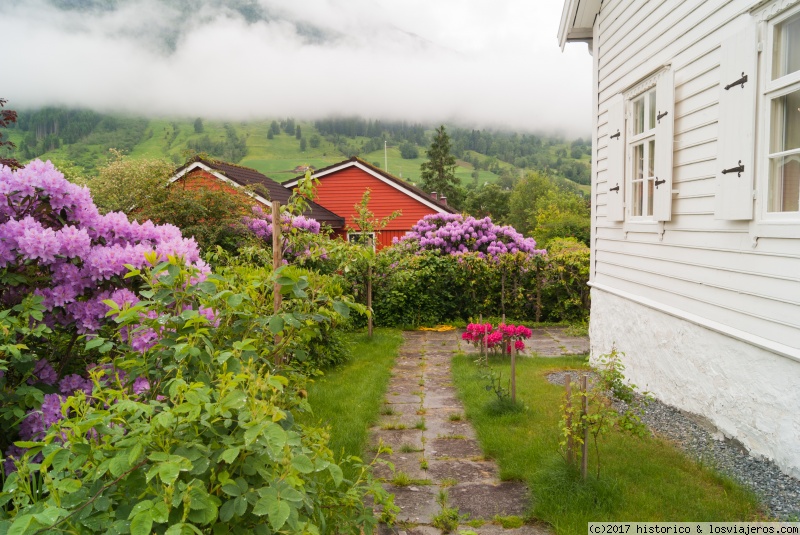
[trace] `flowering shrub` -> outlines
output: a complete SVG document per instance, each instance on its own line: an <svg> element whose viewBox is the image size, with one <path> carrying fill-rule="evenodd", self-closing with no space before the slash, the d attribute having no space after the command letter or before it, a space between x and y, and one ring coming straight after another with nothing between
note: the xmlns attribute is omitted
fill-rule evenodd
<svg viewBox="0 0 800 535"><path fill-rule="evenodd" d="M284 211L281 215L281 230L282 252L285 259L310 258L315 244L308 239L313 235L319 235L321 227L319 223L314 219ZM271 247L273 230L272 214L264 212L260 205L252 206L252 211L255 217L244 217L244 223L249 230Z"/></svg>
<svg viewBox="0 0 800 535"><path fill-rule="evenodd" d="M499 226L493 223L490 218L476 219L470 216L465 219L461 214L431 214L416 223L406 235L393 242L419 247L420 249L439 250L447 254L462 254L468 252L475 252L482 256L496 257L498 255L521 252L530 255L543 255L547 252L537 248L534 238L525 238L511 226Z"/></svg>
<svg viewBox="0 0 800 535"><path fill-rule="evenodd" d="M173 260L130 273L141 282L136 301L107 302L113 319L92 342L111 345L106 362L89 370L92 386L91 395L86 395L87 380L83 374L61 378L60 393L45 394L40 419L30 419L30 440L17 443L5 462L13 465L0 492L0 533L68 532L171 533L246 533L302 532L371 533L377 520L365 502L381 504L389 514L393 509L389 495L370 477L367 468L356 460L338 460L327 446L327 431L297 424L293 415L308 409L303 376L271 364L275 355L313 336L318 324L330 322L329 317L298 305L291 311L269 315L271 297L264 291L279 277L289 299L308 302L324 299L314 295L305 278L283 269L272 275L236 279L213 275L198 283L197 270ZM134 351L126 341L128 333L143 330L158 334L146 351ZM328 299L324 306L337 311L351 308L349 303ZM345 480L341 463L353 463L355 477ZM34 365L49 382L54 378L47 364ZM203 308L217 311L213 320L202 313Z"/></svg>
<svg viewBox="0 0 800 535"><path fill-rule="evenodd" d="M503 324L499 324L496 329L489 323L480 324L469 323L466 330L462 335L462 339L470 343L476 347L485 347L489 350L495 351L499 350L506 353L510 353L512 343L517 352L524 352L525 348L524 339L529 339L532 335L532 330L523 325Z"/></svg>
<svg viewBox="0 0 800 535"><path fill-rule="evenodd" d="M270 243L272 238L272 214L264 212L260 205L256 205L252 207L252 211L255 217L251 217L245 218L246 225L255 235ZM300 215L294 215L284 212L281 216L281 224L283 228L292 228L307 232L314 234L319 234L320 230L320 225L316 220Z"/></svg>
<svg viewBox="0 0 800 535"><path fill-rule="evenodd" d="M14 172L8 167L0 168L0 297L4 305L15 305L30 291L42 296L48 324L72 326L80 333L91 333L99 329L109 308L102 301L111 297L113 290L126 285L122 279L129 269L125 266L143 267L146 253L154 251L160 261L176 256L200 268L199 278L208 273L208 268L200 259L196 242L183 238L179 229L171 225L155 225L149 221L139 223L118 212L101 215L93 202L88 189L69 183L51 163L37 160Z"/></svg>

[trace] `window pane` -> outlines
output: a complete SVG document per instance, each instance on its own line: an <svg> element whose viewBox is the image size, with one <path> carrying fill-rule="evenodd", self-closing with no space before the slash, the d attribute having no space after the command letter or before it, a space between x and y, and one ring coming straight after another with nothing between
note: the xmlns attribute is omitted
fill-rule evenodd
<svg viewBox="0 0 800 535"><path fill-rule="evenodd" d="M655 140L650 140L648 144L648 177L654 176L654 164L655 144Z"/></svg>
<svg viewBox="0 0 800 535"><path fill-rule="evenodd" d="M633 182L632 203L632 216L642 216L642 198L643 186L642 182Z"/></svg>
<svg viewBox="0 0 800 535"><path fill-rule="evenodd" d="M774 40L772 80L800 70L800 13L775 26Z"/></svg>
<svg viewBox="0 0 800 535"><path fill-rule="evenodd" d="M649 103L649 119L647 128L650 129L655 128L656 120L656 94L655 89L649 93L648 99Z"/></svg>
<svg viewBox="0 0 800 535"><path fill-rule="evenodd" d="M771 120L770 127L771 131L770 150L771 154L800 148L800 90L772 100Z"/></svg>
<svg viewBox="0 0 800 535"><path fill-rule="evenodd" d="M646 216L653 216L653 203L654 183L654 179L647 179L647 211Z"/></svg>
<svg viewBox="0 0 800 535"><path fill-rule="evenodd" d="M789 156L771 159L769 192L770 190L768 212L793 212L800 211L800 153Z"/></svg>
<svg viewBox="0 0 800 535"><path fill-rule="evenodd" d="M643 132L645 128L644 124L645 116L645 105L644 96L634 101L634 134L639 134Z"/></svg>
<svg viewBox="0 0 800 535"><path fill-rule="evenodd" d="M634 146L634 168L635 172L634 177L635 180L641 180L644 176L644 144Z"/></svg>

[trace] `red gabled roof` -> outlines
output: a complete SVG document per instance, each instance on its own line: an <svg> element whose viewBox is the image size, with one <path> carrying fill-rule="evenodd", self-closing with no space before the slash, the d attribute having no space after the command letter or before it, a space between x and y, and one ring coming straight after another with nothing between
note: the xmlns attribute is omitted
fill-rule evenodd
<svg viewBox="0 0 800 535"><path fill-rule="evenodd" d="M343 161L320 169L314 172L312 176L317 179L322 180L327 176L343 169L355 166L392 186L397 190L413 198L440 213L459 213L456 209L435 199L421 189L385 171L380 169L357 157L353 157L348 160ZM302 175L282 184L288 188L293 188L303 177Z"/></svg>
<svg viewBox="0 0 800 535"><path fill-rule="evenodd" d="M250 187L256 195L256 199L265 204L269 204L269 201L278 201L285 206L292 194L291 190L254 169L241 166L218 160L204 158L197 156L178 169L172 180L176 180L196 169L203 169L215 175L224 180L228 180L241 187ZM303 214L336 229L344 227L345 222L344 218L313 202L309 202L308 207ZM262 195L266 194L267 199Z"/></svg>

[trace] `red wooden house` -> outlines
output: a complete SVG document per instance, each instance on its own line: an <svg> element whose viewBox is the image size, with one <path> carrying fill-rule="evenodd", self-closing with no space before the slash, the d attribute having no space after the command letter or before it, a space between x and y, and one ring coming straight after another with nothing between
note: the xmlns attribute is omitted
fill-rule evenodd
<svg viewBox="0 0 800 535"><path fill-rule="evenodd" d="M180 168L172 178L170 183L180 183L189 188L198 188L221 189L233 194L245 194L256 201L262 204L265 212L269 213L271 209L271 201L279 201L283 206L287 203L291 194L290 190L259 172L253 169L211 159L196 157ZM338 232L343 230L345 222L344 218L317 204L312 202L304 215L315 219L322 224L326 225Z"/></svg>
<svg viewBox="0 0 800 535"><path fill-rule="evenodd" d="M347 239L358 234L359 229L353 219L357 214L354 207L361 202L364 192L368 189L372 190L368 207L375 215L376 219L383 219L398 209L402 214L390 222L375 240L378 249L392 244L393 238L403 236L418 221L426 215L440 213L458 213L454 209L446 204L446 199L440 199L358 158L354 157L348 160L317 170L312 176L320 181L316 187L317 196L315 202L330 211L345 218L344 228L335 229L335 234ZM288 188L293 188L303 176L282 184Z"/></svg>

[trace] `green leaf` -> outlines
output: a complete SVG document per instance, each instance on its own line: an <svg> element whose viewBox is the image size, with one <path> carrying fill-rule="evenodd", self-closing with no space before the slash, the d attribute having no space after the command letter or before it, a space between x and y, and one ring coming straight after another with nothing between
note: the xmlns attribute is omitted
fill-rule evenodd
<svg viewBox="0 0 800 535"><path fill-rule="evenodd" d="M339 486L343 480L343 474L342 470L337 464L331 464L328 466L328 470L332 477L334 481L335 486Z"/></svg>
<svg viewBox="0 0 800 535"><path fill-rule="evenodd" d="M220 521L225 522L230 521L233 517L235 513L235 499L231 499L224 503L220 509L219 516Z"/></svg>
<svg viewBox="0 0 800 535"><path fill-rule="evenodd" d="M234 308L238 307L242 302L243 301L243 297L239 294L234 294L230 296L229 296L226 301L229 307Z"/></svg>
<svg viewBox="0 0 800 535"><path fill-rule="evenodd" d="M211 280L207 280L195 286L198 290L209 295L213 295L216 291L216 286Z"/></svg>
<svg viewBox="0 0 800 535"><path fill-rule="evenodd" d="M34 529L42 526L39 522L34 519L33 515L18 515L11 526L8 530L7 535L23 535L27 533L29 529Z"/></svg>
<svg viewBox="0 0 800 535"><path fill-rule="evenodd" d="M274 334L279 334L284 328L284 320L279 316L273 316L269 322L269 330Z"/></svg>
<svg viewBox="0 0 800 535"><path fill-rule="evenodd" d="M344 303L340 301L333 301L333 307L335 311L345 318L348 318L350 314L350 308Z"/></svg>
<svg viewBox="0 0 800 535"><path fill-rule="evenodd" d="M100 337L95 337L87 342L85 348L86 350L90 350L100 346L104 344L106 340L104 338Z"/></svg>
<svg viewBox="0 0 800 535"><path fill-rule="evenodd" d="M146 510L140 512L133 517L130 527L131 535L150 535L153 523L153 519L150 510Z"/></svg>
<svg viewBox="0 0 800 535"><path fill-rule="evenodd" d="M111 460L109 466L109 470L113 476L117 477L123 473L130 468L130 464L126 455L118 455Z"/></svg>
<svg viewBox="0 0 800 535"><path fill-rule="evenodd" d="M274 530L278 530L283 527L289 517L291 510L289 504L284 501L275 501L270 507L268 513L270 523Z"/></svg>
<svg viewBox="0 0 800 535"><path fill-rule="evenodd" d="M279 277L276 282L280 285L285 287L289 287L295 285L295 281L292 279L288 277Z"/></svg>
<svg viewBox="0 0 800 535"><path fill-rule="evenodd" d="M291 462L292 466L299 472L305 474L310 473L314 471L314 466L311 460L305 455L300 454L294 457Z"/></svg>
<svg viewBox="0 0 800 535"><path fill-rule="evenodd" d="M43 525L51 525L56 523L61 517L65 516L69 513L65 510L57 507L50 507L39 513L33 515L36 521Z"/></svg>
<svg viewBox="0 0 800 535"><path fill-rule="evenodd" d="M159 523L164 523L168 522L169 518L169 511L167 505L163 501L155 504L151 510L151 514L154 522Z"/></svg>
<svg viewBox="0 0 800 535"><path fill-rule="evenodd" d="M179 465L175 463L171 462L166 462L159 465L158 472L163 482L168 485L172 485L178 477L181 470Z"/></svg>
<svg viewBox="0 0 800 535"><path fill-rule="evenodd" d="M142 454L144 450L143 446L141 442L137 442L135 445L128 450L128 463L132 465Z"/></svg>
<svg viewBox="0 0 800 535"><path fill-rule="evenodd" d="M222 491L226 493L227 495L232 496L240 496L241 492L240 488L236 484L232 483L228 483L222 486Z"/></svg>
<svg viewBox="0 0 800 535"><path fill-rule="evenodd" d="M220 457L228 464L232 464L238 456L240 452L240 447L233 447L235 448L230 448L224 451Z"/></svg>

